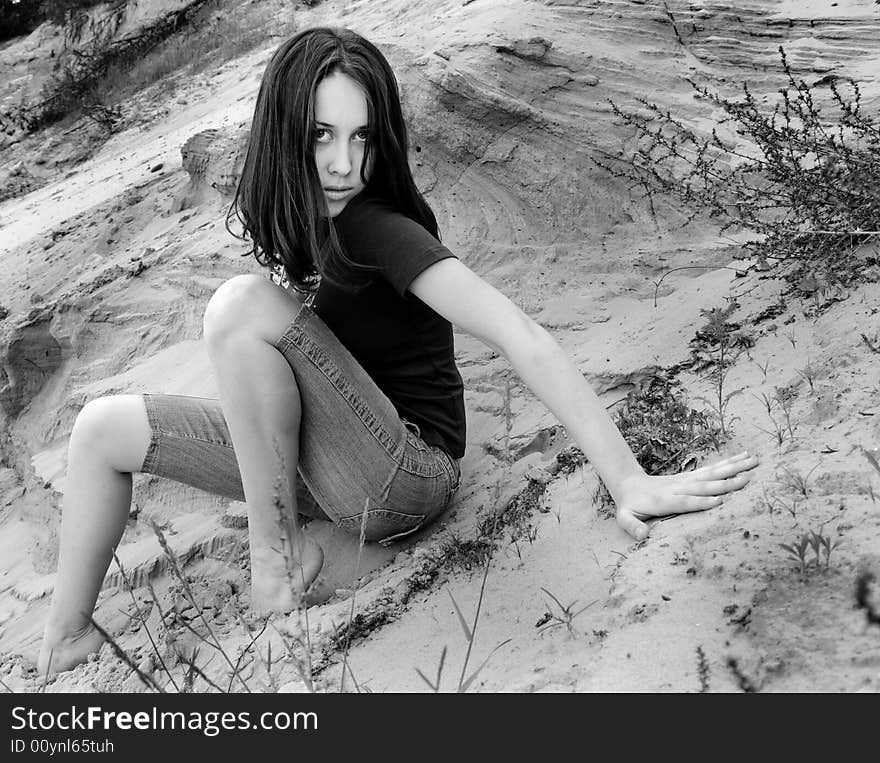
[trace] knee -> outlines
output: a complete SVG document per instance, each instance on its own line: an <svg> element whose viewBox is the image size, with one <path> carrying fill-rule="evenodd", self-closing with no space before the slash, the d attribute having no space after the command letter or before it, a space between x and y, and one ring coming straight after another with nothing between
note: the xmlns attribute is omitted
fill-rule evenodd
<svg viewBox="0 0 880 763"><path fill-rule="evenodd" d="M107 438L109 425L112 420L112 398L106 397L89 401L80 411L75 421L70 438L70 447L88 448L92 450L103 445Z"/></svg>
<svg viewBox="0 0 880 763"><path fill-rule="evenodd" d="M208 303L203 318L203 327L204 337L210 346L215 346L230 335L245 329L251 324L257 304L266 298L265 287L273 287L271 283L265 279L253 274L237 275L224 282L214 293Z"/></svg>
<svg viewBox="0 0 880 763"><path fill-rule="evenodd" d="M139 395L114 395L95 399L87 403L77 415L69 440L69 452L71 458L76 455L98 456L120 470L125 471L135 471L140 468L149 442L150 432L145 408Z"/></svg>
<svg viewBox="0 0 880 763"><path fill-rule="evenodd" d="M220 349L231 338L257 339L272 342L283 332L295 315L301 303L283 288L260 276L252 274L234 276L219 287L209 301L203 319L203 332L209 351Z"/></svg>

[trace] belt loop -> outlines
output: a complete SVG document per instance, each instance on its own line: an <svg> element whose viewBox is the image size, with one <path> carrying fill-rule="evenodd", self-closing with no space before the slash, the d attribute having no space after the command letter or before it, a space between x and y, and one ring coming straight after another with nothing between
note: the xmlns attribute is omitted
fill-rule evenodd
<svg viewBox="0 0 880 763"><path fill-rule="evenodd" d="M416 437L421 438L420 429L418 425L405 419L406 418L401 417L401 423L415 435Z"/></svg>

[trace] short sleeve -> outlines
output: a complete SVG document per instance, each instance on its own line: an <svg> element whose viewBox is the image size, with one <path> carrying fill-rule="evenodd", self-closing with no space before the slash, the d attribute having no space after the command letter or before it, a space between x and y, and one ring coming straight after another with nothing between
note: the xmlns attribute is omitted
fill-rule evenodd
<svg viewBox="0 0 880 763"><path fill-rule="evenodd" d="M372 268L403 297L415 278L432 264L455 255L418 223L399 212L383 201L370 198L362 199L353 199L333 221L347 255L354 263Z"/></svg>

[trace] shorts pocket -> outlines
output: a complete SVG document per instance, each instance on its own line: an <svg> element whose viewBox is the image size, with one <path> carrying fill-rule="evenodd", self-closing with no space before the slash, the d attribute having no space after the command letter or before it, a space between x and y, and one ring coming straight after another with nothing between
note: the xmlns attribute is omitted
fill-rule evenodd
<svg viewBox="0 0 880 763"><path fill-rule="evenodd" d="M426 519L425 515L404 513L382 508L368 510L366 518L365 540L384 544L389 544L417 530ZM343 529L359 537L361 528L362 518L361 513L348 517L340 518L336 523Z"/></svg>

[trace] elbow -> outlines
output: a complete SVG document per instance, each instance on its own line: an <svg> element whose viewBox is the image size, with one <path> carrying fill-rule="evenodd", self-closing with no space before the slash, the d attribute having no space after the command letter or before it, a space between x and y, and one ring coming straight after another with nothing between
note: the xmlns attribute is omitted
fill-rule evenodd
<svg viewBox="0 0 880 763"><path fill-rule="evenodd" d="M498 349L514 366L544 364L559 351L558 345L548 331L524 313L520 312L514 320L510 331L505 335L503 343Z"/></svg>

